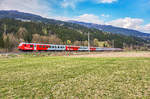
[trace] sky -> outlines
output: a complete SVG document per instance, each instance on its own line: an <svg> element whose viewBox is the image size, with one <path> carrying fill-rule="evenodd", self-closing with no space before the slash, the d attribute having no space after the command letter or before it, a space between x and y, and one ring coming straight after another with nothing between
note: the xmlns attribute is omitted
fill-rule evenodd
<svg viewBox="0 0 150 99"><path fill-rule="evenodd" d="M111 25L124 28L132 29L147 33L150 33L150 0L0 0L0 10L17 10L23 12L31 13L43 16L44 17L49 18L66 21L69 20L81 21L84 22L93 23L105 25Z"/></svg>

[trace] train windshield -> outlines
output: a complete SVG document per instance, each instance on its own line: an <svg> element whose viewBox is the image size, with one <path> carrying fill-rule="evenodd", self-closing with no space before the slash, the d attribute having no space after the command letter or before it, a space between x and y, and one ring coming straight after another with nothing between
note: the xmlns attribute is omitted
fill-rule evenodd
<svg viewBox="0 0 150 99"><path fill-rule="evenodd" d="M19 46L22 46L23 44L24 43L20 43Z"/></svg>

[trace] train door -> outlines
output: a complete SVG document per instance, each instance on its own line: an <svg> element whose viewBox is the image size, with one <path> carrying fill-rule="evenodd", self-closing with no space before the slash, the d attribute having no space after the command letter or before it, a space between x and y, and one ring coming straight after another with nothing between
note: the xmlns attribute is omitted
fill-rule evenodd
<svg viewBox="0 0 150 99"><path fill-rule="evenodd" d="M50 48L49 46L48 50L55 51L56 47L55 49L55 45L50 45Z"/></svg>
<svg viewBox="0 0 150 99"><path fill-rule="evenodd" d="M35 43L34 48L34 50L38 50L37 49L36 47L37 47Z"/></svg>

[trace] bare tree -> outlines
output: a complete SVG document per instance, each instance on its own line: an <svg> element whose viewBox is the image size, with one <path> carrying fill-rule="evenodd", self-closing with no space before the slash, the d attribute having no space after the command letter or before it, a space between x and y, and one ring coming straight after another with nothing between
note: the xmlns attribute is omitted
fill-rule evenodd
<svg viewBox="0 0 150 99"><path fill-rule="evenodd" d="M10 50L16 47L17 47L18 43L19 45L19 40L14 36L15 35L11 33L9 34L5 34L3 35L4 47L5 48Z"/></svg>
<svg viewBox="0 0 150 99"><path fill-rule="evenodd" d="M33 37L32 40L33 43L44 43L57 44L62 44L61 38L60 40L56 35L45 36L41 36L38 34L33 34L32 37Z"/></svg>
<svg viewBox="0 0 150 99"><path fill-rule="evenodd" d="M83 41L83 46L88 46L88 41L86 40L87 41Z"/></svg>
<svg viewBox="0 0 150 99"><path fill-rule="evenodd" d="M99 45L99 40L95 38L93 41L93 45L96 47L100 46Z"/></svg>
<svg viewBox="0 0 150 99"><path fill-rule="evenodd" d="M82 42L80 41L74 41L74 43L73 44L77 46L81 46L82 44Z"/></svg>

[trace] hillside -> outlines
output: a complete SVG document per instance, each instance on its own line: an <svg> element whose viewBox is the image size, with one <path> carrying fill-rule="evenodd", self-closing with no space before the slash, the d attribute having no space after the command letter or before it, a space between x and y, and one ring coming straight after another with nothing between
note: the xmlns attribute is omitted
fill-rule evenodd
<svg viewBox="0 0 150 99"><path fill-rule="evenodd" d="M117 34L121 34L130 36L134 36L144 38L150 38L150 34L141 32L135 30L122 28L116 27L109 25L101 25L97 24L89 23L74 21L70 21L66 22L58 20L50 19L41 17L41 16L33 14L28 13L20 12L13 10L7 11L5 10L1 10L0 13L0 19L5 18L11 18L24 21L31 21L42 22L50 24L54 24L68 26L72 27L73 24L70 23L76 23L73 25L78 24L84 26L88 27L89 28L95 28L99 30L106 31L104 32L109 32ZM78 25L76 26L79 27Z"/></svg>
<svg viewBox="0 0 150 99"><path fill-rule="evenodd" d="M120 34L114 34L106 32L104 32L98 29L93 28L89 28L84 26L72 23L65 22L56 20L43 18L43 17L32 14L25 13L16 11L0 11L0 48L4 48L9 49L13 48L17 46L19 42L27 42L44 43L63 44L69 44L87 46L87 34L89 31L90 35L90 40L91 46L99 46L103 45L103 47L112 47L112 46L121 48L124 47L124 43L127 46L132 46L136 45L137 46L141 46L148 41L135 37L131 36L127 36Z"/></svg>
<svg viewBox="0 0 150 99"><path fill-rule="evenodd" d="M54 24L68 26L72 27L72 24L70 23L73 23L88 27L89 28L95 28L99 30L106 31L104 32L109 32L117 34L121 34L130 36L134 36L144 38L150 38L150 34L146 33L144 33L134 30L122 28L116 27L109 25L101 25L97 24L89 23L74 21L70 21L66 22L52 19L44 18L38 15L28 13L20 12L13 10L8 11L2 10L0 12L0 19L5 18L9 18L25 21L31 21L42 22L50 24Z"/></svg>
<svg viewBox="0 0 150 99"><path fill-rule="evenodd" d="M81 22L75 21L70 21L68 22L74 23L85 26L89 28L94 28L107 32L109 32L117 34L121 34L130 36L134 36L146 39L150 39L150 33L143 33L135 30L122 28L116 27L109 25L102 25L90 23Z"/></svg>
<svg viewBox="0 0 150 99"><path fill-rule="evenodd" d="M58 19L56 22L56 20L44 18L38 15L33 14L29 13L26 13L13 10L0 10L0 19L5 18L9 18L21 20L27 21L25 20L30 21L35 21L47 23L51 23L52 25L52 23L59 24L64 23L62 21L58 21Z"/></svg>

